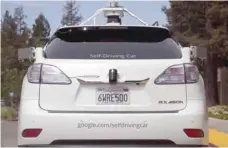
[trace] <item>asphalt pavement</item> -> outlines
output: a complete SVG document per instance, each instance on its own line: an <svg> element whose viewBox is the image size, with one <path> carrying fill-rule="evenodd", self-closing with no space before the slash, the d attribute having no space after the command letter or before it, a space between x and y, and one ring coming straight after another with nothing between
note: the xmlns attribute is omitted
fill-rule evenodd
<svg viewBox="0 0 228 148"><path fill-rule="evenodd" d="M228 133L228 120L221 120L213 118L210 118L209 122L210 124L209 125L211 129L215 129L220 132Z"/></svg>
<svg viewBox="0 0 228 148"><path fill-rule="evenodd" d="M1 123L1 147L17 147L17 122L15 121L6 121L2 120Z"/></svg>
<svg viewBox="0 0 228 148"><path fill-rule="evenodd" d="M17 122L15 121L6 121L2 120L1 123L1 147L17 147ZM220 131L224 133L228 133L228 121L224 121L210 118L209 121L209 127L218 131Z"/></svg>

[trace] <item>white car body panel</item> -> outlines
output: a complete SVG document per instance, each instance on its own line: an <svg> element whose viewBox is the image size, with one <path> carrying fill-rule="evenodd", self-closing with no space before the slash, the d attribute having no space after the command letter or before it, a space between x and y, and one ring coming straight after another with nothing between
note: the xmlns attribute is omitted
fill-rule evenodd
<svg viewBox="0 0 228 148"><path fill-rule="evenodd" d="M188 58L188 53L183 51L184 56L180 59L164 59L142 60L76 60L46 59L42 57L42 51L37 51L37 59L34 63L41 63L56 66L65 74L69 77L72 83L67 85L49 84L40 84L28 83L27 74L24 78L22 86L18 128L18 146L32 146L47 145L59 140L153 140L167 140L179 145L208 145L208 120L206 103L203 80L201 76L197 83L187 84L165 85L155 85L154 80L169 67L175 65L186 63L190 63L190 58ZM129 90L130 105L96 105L96 92L97 88L115 87L123 86ZM41 128L42 130L39 136L35 138L24 138L22 135L23 130L31 128ZM108 71L112 68L118 69L119 75L118 83L114 86L109 84L108 75ZM204 137L200 138L190 138L184 133L183 129L201 129L204 133ZM150 79L141 85L123 83L126 81L139 80L144 80L148 78ZM104 84L84 84L78 79L86 81L98 81ZM159 101L182 101L182 103L166 104L159 103ZM146 126L137 129L137 126L128 124L142 124ZM78 127L83 123L87 124L87 127ZM123 128L121 124L127 124L128 127ZM110 125L113 127L97 127Z"/></svg>
<svg viewBox="0 0 228 148"><path fill-rule="evenodd" d="M40 107L45 110L54 111L139 111L175 111L180 110L185 108L186 104L186 95L185 84L175 85L169 85L169 91L162 93L167 89L167 85L155 85L154 81L164 70L173 65L182 63L180 59L176 60L148 60L138 61L120 60L122 61L114 60L108 60L110 61L100 60L55 60L49 59L51 60L45 60L44 63L56 66L62 70L72 81L72 84L68 85L51 85L41 84L40 89ZM124 87L129 89L129 93L130 105L111 106L109 105L96 105L96 89L101 88L105 88L108 87ZM111 68L116 68L120 73L119 82L123 82L129 80L143 80L149 78L151 79L144 85L139 86L126 84L111 86L108 83L108 70ZM85 80L92 79L99 81L105 82L108 84L92 85L85 85L81 84L76 78L80 76L86 76L81 78ZM173 100L184 101L180 104L164 104L162 105L158 102L162 100L167 100L168 96L173 96ZM85 77L89 75L101 76L98 78L91 78ZM153 67L152 69L148 70L148 67ZM136 72L135 69L139 69ZM130 65L134 65L133 67Z"/></svg>
<svg viewBox="0 0 228 148"><path fill-rule="evenodd" d="M189 145L208 145L208 121L205 103L205 98L198 98L198 93L193 93L197 95L192 95L192 99L188 100L188 106L183 110L177 113L146 113L140 114L136 113L112 114L78 113L50 113L41 109L37 104L39 100L33 98L28 95L25 98L26 94L23 94L23 98L21 105L18 128L18 145L30 145L49 144L56 140L82 139L86 140L95 139L151 139L167 139L173 141L177 144L182 145L188 144ZM141 128L138 130L135 128L90 128L92 129L84 128L78 128L78 124L83 123L103 124L118 123L129 123L140 124L144 122L148 124L146 128ZM23 138L21 135L22 131L27 128L36 128L39 127L43 129L41 133L38 138ZM193 128L202 129L204 132L204 138L190 138L185 135L183 131L184 128ZM28 87L32 89L32 86Z"/></svg>

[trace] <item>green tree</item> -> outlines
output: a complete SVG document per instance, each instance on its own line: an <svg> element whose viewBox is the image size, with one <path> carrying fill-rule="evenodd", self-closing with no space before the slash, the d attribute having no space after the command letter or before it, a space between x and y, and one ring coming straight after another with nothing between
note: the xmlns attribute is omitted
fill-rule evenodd
<svg viewBox="0 0 228 148"><path fill-rule="evenodd" d="M9 101L9 94L10 92L14 92L14 98L12 99L16 99L17 102L20 99L21 87L24 75L25 75L26 71L24 70L19 70L15 68L13 69L8 69L2 72L1 71L2 82L3 80L1 91L1 95L2 99L5 99Z"/></svg>
<svg viewBox="0 0 228 148"><path fill-rule="evenodd" d="M2 57L2 70L13 68L17 68L19 65L18 61L17 60L17 49L20 48L27 46L28 41L30 33L30 31L27 27L27 25L24 20L26 17L25 15L22 7L19 7L15 8L15 9L13 17L9 12L10 11L6 11L1 21L2 22L1 26L1 30L2 38L1 37L2 45L2 51L1 49Z"/></svg>
<svg viewBox="0 0 228 148"><path fill-rule="evenodd" d="M17 32L19 35L23 34L23 32L27 29L27 25L24 20L24 19L28 17L24 14L23 7L18 7L15 9L14 16L14 20L17 25Z"/></svg>
<svg viewBox="0 0 228 148"><path fill-rule="evenodd" d="M25 21L26 15L24 14L23 7L16 7L12 16L8 10L7 9L1 21L1 32L2 36L1 41L2 41L1 50L2 58L1 77L1 81L2 85L1 90L1 97L4 99L9 99L9 92L13 91L15 94L15 99L19 99L21 88L21 83L26 70L27 63L22 62L18 61L18 57L17 52L18 48L21 48L26 47L29 39L30 31Z"/></svg>
<svg viewBox="0 0 228 148"><path fill-rule="evenodd" d="M2 18L1 23L1 31L2 37L1 35L2 39L2 47L4 47L10 44L10 43L12 44L15 42L11 42L15 39L16 34L17 26L13 18L13 17L7 9L5 12L5 13Z"/></svg>
<svg viewBox="0 0 228 148"><path fill-rule="evenodd" d="M228 59L227 39L228 31L228 3L221 1L202 1L198 2L192 1L170 1L170 7L168 8L164 6L161 10L166 14L168 22L167 26L174 32L177 37L185 42L187 46L192 45L202 45L207 46L209 45L211 52L216 53L219 58Z"/></svg>
<svg viewBox="0 0 228 148"><path fill-rule="evenodd" d="M210 35L209 42L211 52L215 53L218 58L228 60L228 3L226 2L216 1L218 2L212 2L208 3L207 7L207 11L206 16L208 20L208 22L207 26L209 35Z"/></svg>
<svg viewBox="0 0 228 148"><path fill-rule="evenodd" d="M26 47L28 44L29 38L31 34L31 32L29 28L28 28L26 23L25 20L27 17L24 13L23 7L17 7L16 9L15 7L14 18L14 22L16 23L17 27L17 40L15 47L18 48Z"/></svg>
<svg viewBox="0 0 228 148"><path fill-rule="evenodd" d="M62 17L61 24L64 25L76 25L80 23L82 19L82 17L79 13L79 5L77 5L76 1L67 1L65 5L64 4L63 12L64 12Z"/></svg>
<svg viewBox="0 0 228 148"><path fill-rule="evenodd" d="M35 24L33 24L32 32L32 37L30 45L38 47L39 46L43 46L45 44L44 40L48 38L49 38L50 32L51 31L50 26L48 21L42 13L35 19Z"/></svg>
<svg viewBox="0 0 228 148"><path fill-rule="evenodd" d="M183 46L188 46L192 44L202 44L207 43L206 41L207 37L206 28L206 23L205 10L204 8L206 3L204 2L184 1L170 1L170 8L168 8L164 6L161 10L166 14L168 22L167 26L169 27L171 31L173 31L175 36L180 42Z"/></svg>

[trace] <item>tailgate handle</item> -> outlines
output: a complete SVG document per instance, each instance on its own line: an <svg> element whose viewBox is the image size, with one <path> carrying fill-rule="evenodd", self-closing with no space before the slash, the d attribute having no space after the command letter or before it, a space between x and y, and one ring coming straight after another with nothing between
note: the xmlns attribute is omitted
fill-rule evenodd
<svg viewBox="0 0 228 148"><path fill-rule="evenodd" d="M150 78L145 78L147 79L137 80L127 80L123 82L118 82L115 84L133 84L140 85L144 85L148 82ZM78 83L85 84L109 84L109 82L98 81L90 80L85 80L78 78L76 79L80 82Z"/></svg>

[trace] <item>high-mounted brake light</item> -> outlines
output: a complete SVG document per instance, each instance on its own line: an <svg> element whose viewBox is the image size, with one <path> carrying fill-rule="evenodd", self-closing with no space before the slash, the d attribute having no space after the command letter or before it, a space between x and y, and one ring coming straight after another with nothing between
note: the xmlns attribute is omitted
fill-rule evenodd
<svg viewBox="0 0 228 148"><path fill-rule="evenodd" d="M155 79L155 84L185 84L194 83L198 82L199 78L199 73L198 69L195 65L191 64L181 64L177 65L174 65L165 70L162 74Z"/></svg>
<svg viewBox="0 0 228 148"><path fill-rule="evenodd" d="M30 66L28 70L27 77L28 77L28 81L31 83L49 84L70 84L71 82L70 78L67 77L60 69L55 66L43 64L35 64L31 66Z"/></svg>

